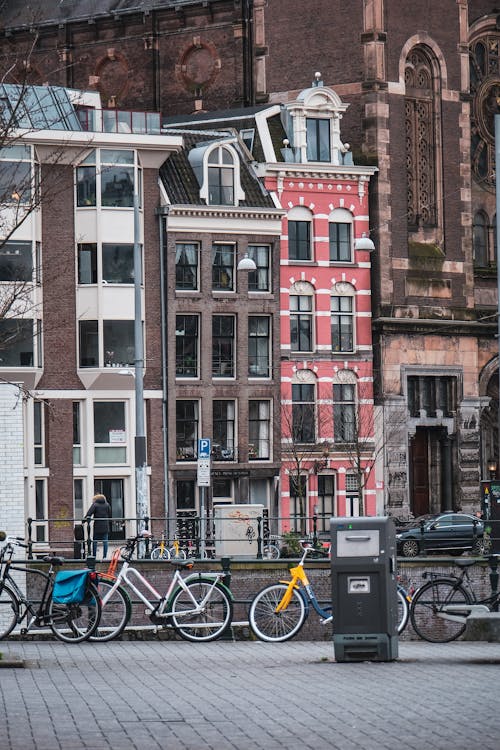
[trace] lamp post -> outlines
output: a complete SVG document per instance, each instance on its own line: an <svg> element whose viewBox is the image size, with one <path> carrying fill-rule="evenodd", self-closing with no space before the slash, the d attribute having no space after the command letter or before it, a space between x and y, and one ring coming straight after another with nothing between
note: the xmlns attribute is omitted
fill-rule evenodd
<svg viewBox="0 0 500 750"><path fill-rule="evenodd" d="M496 206L496 216L500 218L500 167L500 138L500 115L494 115L495 125L495 166ZM496 237L496 253L497 275L497 328L498 332L497 339L497 347L500 347L500 232L497 226ZM499 360L498 365L499 391L497 403L498 403L498 411L497 418L498 422L497 445L497 466L500 458L499 452L500 450L500 349L498 349Z"/></svg>
<svg viewBox="0 0 500 750"><path fill-rule="evenodd" d="M135 438L134 442L135 452L136 525L138 535L144 528L144 520L147 514L147 489L146 446L144 410L143 375L144 364L141 285L142 279L142 266L140 236L138 193L134 193L134 358L135 376L134 380L135 388Z"/></svg>

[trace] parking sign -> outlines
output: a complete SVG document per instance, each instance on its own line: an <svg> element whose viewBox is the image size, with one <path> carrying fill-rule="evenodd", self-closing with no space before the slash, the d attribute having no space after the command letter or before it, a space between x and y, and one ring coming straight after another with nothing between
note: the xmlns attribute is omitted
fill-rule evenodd
<svg viewBox="0 0 500 750"><path fill-rule="evenodd" d="M208 438L202 438L198 440L198 458L205 459L210 458L211 448L211 440Z"/></svg>

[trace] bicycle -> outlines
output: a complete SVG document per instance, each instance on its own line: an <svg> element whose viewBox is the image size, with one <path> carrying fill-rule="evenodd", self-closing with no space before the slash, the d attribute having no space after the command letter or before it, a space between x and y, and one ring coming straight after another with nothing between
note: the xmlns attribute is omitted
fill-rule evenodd
<svg viewBox="0 0 500 750"><path fill-rule="evenodd" d="M67 643L77 643L87 640L97 629L101 613L101 601L95 583L96 575L88 570L85 598L83 602L63 604L54 600L53 595L56 571L64 562L63 557L47 556L42 559L49 564L48 573L25 565L13 565L12 558L15 547L29 548L20 538L5 536L5 544L0 551L0 639L6 638L16 626L26 620L26 626L21 629L21 635L25 635L34 627L40 628L49 627L58 639ZM12 575L12 571L34 574L43 578L45 582L40 602L36 602L27 598Z"/></svg>
<svg viewBox="0 0 500 750"><path fill-rule="evenodd" d="M145 537L144 533L128 540L125 546L115 551L107 574L98 576L102 599L102 614L98 632L91 637L93 641L108 641L121 635L130 620L131 612L130 599L124 587L131 590L145 606L145 612L153 624L163 627L172 627L184 640L209 642L218 638L225 632L232 619L233 611L233 596L223 583L224 573L192 574L183 579L179 571L193 568L193 560L166 560L176 569L165 594L160 594L138 570L129 564L137 543ZM122 560L121 568L117 571L120 556ZM107 608L110 603L114 603L108 614ZM143 594L144 589L151 598ZM136 584L141 584L141 591Z"/></svg>
<svg viewBox="0 0 500 750"><path fill-rule="evenodd" d="M290 569L291 578L287 581L282 581L267 586L257 593L251 603L249 611L249 624L252 631L259 639L269 642L283 642L292 638L300 631L308 617L311 605L320 618L320 624L326 624L332 622L333 618L331 606L321 607L310 582L304 569L304 562L308 554L315 550L311 547L306 545L303 549L303 554L298 564ZM397 595L398 599L398 635L402 632L407 625L410 594L398 583Z"/></svg>
<svg viewBox="0 0 500 750"><path fill-rule="evenodd" d="M467 570L471 566L477 564L477 560L460 560L456 559L453 564L462 569L460 575L452 574L444 576L433 572L423 574L424 579L430 576L430 580L420 587L413 598L410 610L411 623L417 635L425 641L437 643L446 643L457 639L465 632L467 616L473 612L483 612L496 611L500 602L500 591L481 599L477 598Z"/></svg>
<svg viewBox="0 0 500 750"><path fill-rule="evenodd" d="M177 538L175 538L171 547L169 547L166 539L163 534L160 542L151 550L151 559L154 560L187 559L186 553L180 546L180 544Z"/></svg>

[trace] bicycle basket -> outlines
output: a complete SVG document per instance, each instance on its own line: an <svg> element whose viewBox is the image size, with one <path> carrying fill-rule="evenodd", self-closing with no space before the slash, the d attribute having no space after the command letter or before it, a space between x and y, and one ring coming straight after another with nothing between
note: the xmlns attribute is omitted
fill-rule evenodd
<svg viewBox="0 0 500 750"><path fill-rule="evenodd" d="M52 598L55 603L62 604L68 604L81 603L86 599L88 577L90 572L89 570L73 570L71 571L58 571L56 575L53 589Z"/></svg>

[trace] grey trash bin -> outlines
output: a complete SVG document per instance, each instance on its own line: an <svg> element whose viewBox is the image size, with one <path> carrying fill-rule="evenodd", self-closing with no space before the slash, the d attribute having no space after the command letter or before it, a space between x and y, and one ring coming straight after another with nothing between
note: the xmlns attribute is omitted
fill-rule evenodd
<svg viewBox="0 0 500 750"><path fill-rule="evenodd" d="M332 584L333 638L336 661L391 661L398 657L397 618L396 533L392 519L384 517L360 517L356 518L334 518L330 519Z"/></svg>

